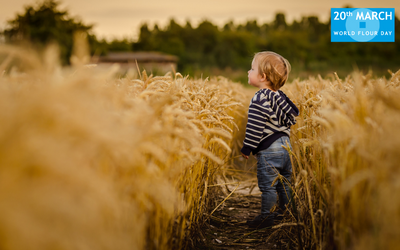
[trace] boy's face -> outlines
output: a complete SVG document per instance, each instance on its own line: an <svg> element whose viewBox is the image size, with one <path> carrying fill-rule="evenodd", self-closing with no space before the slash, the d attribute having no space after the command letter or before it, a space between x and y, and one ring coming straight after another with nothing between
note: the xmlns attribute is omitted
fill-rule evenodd
<svg viewBox="0 0 400 250"><path fill-rule="evenodd" d="M260 88L262 83L261 81L263 77L259 74L258 65L258 64L257 60L253 59L251 66L251 68L248 72L248 83L253 86Z"/></svg>

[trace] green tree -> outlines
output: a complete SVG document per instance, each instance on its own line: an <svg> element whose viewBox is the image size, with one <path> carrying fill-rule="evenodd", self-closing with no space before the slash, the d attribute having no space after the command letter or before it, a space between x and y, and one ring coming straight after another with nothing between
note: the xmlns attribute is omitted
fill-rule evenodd
<svg viewBox="0 0 400 250"><path fill-rule="evenodd" d="M140 28L140 32L139 36L138 41L137 43L133 44L133 50L151 51L152 50L156 47L154 43L153 37L155 32L153 34L150 30L147 24L145 22ZM158 30L158 25L157 27L157 32Z"/></svg>
<svg viewBox="0 0 400 250"><path fill-rule="evenodd" d="M379 75L387 69L397 70L400 63L399 55L400 51L399 43L331 43L330 22L321 22L317 16L305 16L291 23L287 23L284 13L277 13L274 20L268 23L258 24L256 20L250 20L244 23L235 25L233 21L229 21L223 26L219 27L207 20L194 27L188 22L184 25L180 25L172 19L167 27L161 29L156 26L152 30L145 24L141 27L138 41L133 43L133 49L138 50L154 50L172 54L179 56L178 70L184 72L204 72L211 69L229 69L246 72L255 52L267 50L272 50L286 57L292 63L292 77L300 76L304 77L316 72L322 75L336 71L344 75L350 73L354 64L363 70L371 68ZM396 16L395 21L396 33L395 31L396 41L400 40L400 22Z"/></svg>
<svg viewBox="0 0 400 250"><path fill-rule="evenodd" d="M287 27L286 18L285 20L285 15L282 13L277 13L275 17L274 26L274 28L279 30L283 30Z"/></svg>
<svg viewBox="0 0 400 250"><path fill-rule="evenodd" d="M16 18L8 21L8 27L3 32L6 42L15 44L28 42L33 44L36 48L41 49L49 43L56 42L60 48L61 60L63 64L67 64L71 55L73 42L73 34L78 31L90 32L92 25L84 25L81 21L70 17L68 11L63 11L58 8L60 2L53 0L45 0L37 6L29 6L25 7L25 12L21 15L18 14Z"/></svg>
<svg viewBox="0 0 400 250"><path fill-rule="evenodd" d="M132 50L132 46L130 41L126 38L122 38L124 39L113 39L108 45L108 50L111 51L130 51Z"/></svg>

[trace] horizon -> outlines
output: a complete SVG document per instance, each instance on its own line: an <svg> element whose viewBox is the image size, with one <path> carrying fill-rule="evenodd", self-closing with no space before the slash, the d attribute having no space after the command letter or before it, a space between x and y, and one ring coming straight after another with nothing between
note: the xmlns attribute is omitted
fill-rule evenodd
<svg viewBox="0 0 400 250"><path fill-rule="evenodd" d="M237 1L221 0L217 2L210 0L204 0L200 2L192 2L181 0L172 0L166 3L158 0L149 0L142 2L127 0L115 0L111 3L103 1L88 0L84 1L72 0L59 1L59 9L68 11L69 15L80 20L87 25L93 25L92 32L100 39L105 39L109 41L115 39L125 39L136 40L139 33L140 26L146 22L151 29L156 24L161 28L165 28L172 18L180 25L185 25L188 20L194 28L203 21L207 20L220 27L232 20L234 24L243 24L249 21L256 20L258 24L269 23L275 19L276 12L285 14L286 21L290 24L294 21L300 21L302 17L317 16L320 22L329 22L331 8L341 8L345 6L372 8L397 8L396 15L399 17L400 3L394 0L370 1L355 0L331 2L327 0L319 1L321 2L288 0L282 1L278 4L271 0L257 0ZM23 14L26 6L36 6L39 1L31 0L15 0L4 5L0 12L0 29L6 28L6 22L15 18L17 14Z"/></svg>

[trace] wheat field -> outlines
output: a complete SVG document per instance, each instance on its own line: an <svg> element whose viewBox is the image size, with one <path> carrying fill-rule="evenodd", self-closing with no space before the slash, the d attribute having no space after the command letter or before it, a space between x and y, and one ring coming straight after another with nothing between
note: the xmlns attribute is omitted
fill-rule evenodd
<svg viewBox="0 0 400 250"><path fill-rule="evenodd" d="M400 243L400 199L397 194L400 190L399 166L400 154L400 134L397 130L400 125L400 71L396 71L390 79L380 78L372 78L372 71L365 75L357 71L342 80L336 75L332 75L331 79L313 78L303 81L295 81L284 88L301 111L292 132L291 140L293 145L292 160L294 166L292 186L296 205L293 215L293 220L305 224L305 228L298 234L295 230L287 231L295 244L303 248L322 249L397 249Z"/></svg>
<svg viewBox="0 0 400 250"><path fill-rule="evenodd" d="M0 77L0 239L0 249L183 249L185 241L207 211L212 194L207 194L207 183L213 183L215 175L228 161L236 125L234 121L243 118L244 108L241 86L223 78L191 80L177 73L160 76L149 75L144 71L137 76L128 72L127 78L115 79L113 75L116 69L105 71L85 66L88 59L84 51L75 51L72 68L61 68L58 63L56 47L50 46L43 55L13 47L2 47L0 51L9 57L1 64L2 72L12 60L16 60L23 73L12 69Z"/></svg>
<svg viewBox="0 0 400 250"><path fill-rule="evenodd" d="M0 48L0 54L5 56L0 65L0 226L0 248L6 250L33 249L184 249L216 206L215 198L218 188L209 189L240 154L248 104L254 92L223 77L192 79L175 72L162 76L155 76L133 69L123 78L114 78L117 68L102 70L87 65L89 60L86 44L77 38L71 67L61 68L57 58L57 47L51 45L41 54L26 49L4 46ZM400 243L400 199L397 194L400 188L399 160L400 134L396 130L400 125L400 70L389 79L376 78L356 72L342 80L336 76L326 79L320 77L289 83L282 89L300 109L300 114L291 130L293 173L292 184L292 208L286 226L276 227L274 235L283 235L296 249L395 249Z"/></svg>

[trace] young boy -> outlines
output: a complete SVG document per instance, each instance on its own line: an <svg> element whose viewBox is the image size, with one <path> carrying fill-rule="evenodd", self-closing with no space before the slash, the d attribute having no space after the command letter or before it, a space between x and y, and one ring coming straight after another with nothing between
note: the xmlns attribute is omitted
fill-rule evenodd
<svg viewBox="0 0 400 250"><path fill-rule="evenodd" d="M279 195L279 209L278 213L282 214L285 210L290 196L288 183L277 181L271 186L276 177L280 174L290 182L291 178L292 168L290 158L288 153L281 145L291 144L289 139L290 131L290 126L296 123L295 116L298 116L299 110L287 96L279 89L286 83L291 67L288 61L280 55L273 52L266 51L255 54L251 68L248 72L248 83L253 86L259 88L252 99L249 108L245 139L243 148L241 150L243 157L247 159L251 153L257 157L257 172L258 184L262 194L261 214L251 221L247 221L248 226L252 228L260 228L272 226L275 218L270 214L270 210L276 202L277 194Z"/></svg>

